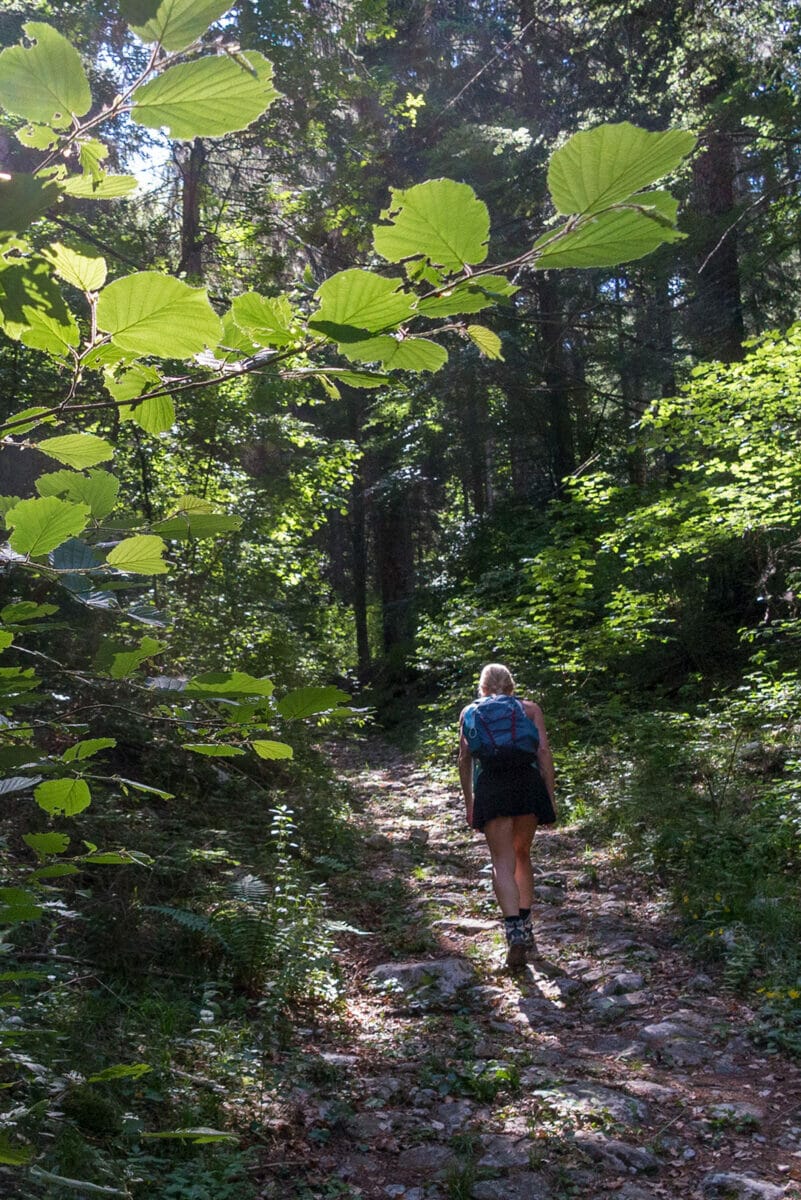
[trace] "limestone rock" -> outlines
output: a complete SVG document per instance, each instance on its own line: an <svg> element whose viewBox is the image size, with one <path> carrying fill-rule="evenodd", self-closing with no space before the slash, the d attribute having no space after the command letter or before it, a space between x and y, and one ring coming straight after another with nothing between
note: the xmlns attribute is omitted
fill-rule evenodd
<svg viewBox="0 0 801 1200"><path fill-rule="evenodd" d="M600 990L601 996L614 996L641 991L645 980L641 974L634 972L624 972L613 976Z"/></svg>
<svg viewBox="0 0 801 1200"><path fill-rule="evenodd" d="M702 1182L703 1195L708 1200L778 1200L785 1195L785 1188L754 1177L731 1172L715 1172L706 1176Z"/></svg>
<svg viewBox="0 0 801 1200"><path fill-rule="evenodd" d="M474 1114L475 1106L473 1102L464 1099L449 1103L442 1103L435 1106L431 1112L432 1122L437 1122L441 1124L446 1136L450 1136L455 1133L465 1131Z"/></svg>
<svg viewBox="0 0 801 1200"><path fill-rule="evenodd" d="M403 1174L433 1176L443 1175L454 1162L455 1158L453 1151L445 1146L434 1144L424 1144L408 1148L401 1152L397 1161L398 1173Z"/></svg>
<svg viewBox="0 0 801 1200"><path fill-rule="evenodd" d="M420 1007L431 1007L452 1000L460 990L475 983L475 974L471 965L463 959L454 957L440 959L379 964L371 973L370 978L372 983L404 1001Z"/></svg>
<svg viewBox="0 0 801 1200"><path fill-rule="evenodd" d="M624 1086L627 1092L646 1100L651 1099L657 1102L671 1100L677 1095L676 1089L648 1080L637 1079L628 1081Z"/></svg>
<svg viewBox="0 0 801 1200"><path fill-rule="evenodd" d="M527 1138L520 1138L513 1135L485 1135L482 1140L484 1151L478 1163L480 1168L504 1169L527 1168L530 1164L530 1144Z"/></svg>
<svg viewBox="0 0 801 1200"><path fill-rule="evenodd" d="M699 1065L711 1058L711 1051L701 1038L702 1030L695 1024L689 1024L685 1018L685 1010L681 1010L663 1021L645 1026L639 1031L639 1037L663 1058L674 1065L686 1066Z"/></svg>
<svg viewBox="0 0 801 1200"><path fill-rule="evenodd" d="M602 1133L590 1132L580 1132L575 1135L575 1144L595 1161L600 1162L616 1170L633 1171L639 1173L657 1170L660 1161L649 1151L622 1141L608 1137Z"/></svg>
<svg viewBox="0 0 801 1200"><path fill-rule="evenodd" d="M733 1124L754 1125L759 1123L764 1117L764 1111L761 1107L743 1102L734 1101L717 1104L710 1109L710 1117L714 1120L727 1122Z"/></svg>
<svg viewBox="0 0 801 1200"><path fill-rule="evenodd" d="M473 1200L552 1200L553 1192L540 1174L529 1171L512 1174L503 1179L485 1180L474 1184L471 1194Z"/></svg>
<svg viewBox="0 0 801 1200"><path fill-rule="evenodd" d="M535 1089L533 1095L562 1114L572 1113L596 1117L608 1117L617 1124L632 1127L646 1121L648 1114L647 1106L640 1100L615 1089L589 1082L578 1082L545 1089Z"/></svg>
<svg viewBox="0 0 801 1200"><path fill-rule="evenodd" d="M536 898L546 903L560 905L565 902L565 893L562 888L544 884L542 885L536 885L533 890Z"/></svg>
<svg viewBox="0 0 801 1200"><path fill-rule="evenodd" d="M433 922L433 927L469 935L475 935L499 929L499 922L495 920L483 920L464 917L442 918Z"/></svg>

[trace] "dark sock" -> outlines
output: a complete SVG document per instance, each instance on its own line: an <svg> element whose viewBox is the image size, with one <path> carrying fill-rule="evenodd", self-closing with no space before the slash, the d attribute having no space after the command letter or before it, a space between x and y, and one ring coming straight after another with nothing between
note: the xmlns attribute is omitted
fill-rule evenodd
<svg viewBox="0 0 801 1200"><path fill-rule="evenodd" d="M531 911L531 907L527 908L519 908L519 915L521 919L525 920L530 917Z"/></svg>

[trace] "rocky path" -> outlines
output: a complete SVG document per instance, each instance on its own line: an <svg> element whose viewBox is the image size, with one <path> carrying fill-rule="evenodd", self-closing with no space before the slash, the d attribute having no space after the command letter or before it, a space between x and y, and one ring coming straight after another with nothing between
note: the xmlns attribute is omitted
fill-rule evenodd
<svg viewBox="0 0 801 1200"><path fill-rule="evenodd" d="M333 1024L307 1030L311 1070L289 1100L294 1183L266 1184L264 1196L425 1200L553 1200L618 1196L627 1200L680 1197L791 1200L801 1193L801 1068L777 1056L762 1056L747 1035L752 1012L693 965L677 946L668 908L629 871L622 872L605 849L589 847L571 830L538 833L534 849L538 956L517 979L499 969L505 954L491 891L484 841L464 828L457 792L374 741L337 748L339 770L354 792L354 818L365 838L359 888L350 894L350 919L370 936L347 935L342 944L349 984L346 1013Z"/></svg>

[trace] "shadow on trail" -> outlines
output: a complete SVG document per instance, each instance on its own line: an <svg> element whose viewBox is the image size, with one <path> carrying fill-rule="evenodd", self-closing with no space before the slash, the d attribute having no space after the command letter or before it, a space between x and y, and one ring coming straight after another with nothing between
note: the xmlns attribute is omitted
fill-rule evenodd
<svg viewBox="0 0 801 1200"><path fill-rule="evenodd" d="M334 913L371 936L345 935L342 944L348 987L346 1016L316 1029L314 1054L332 1078L304 1102L316 1112L309 1137L309 1169L295 1192L282 1184L281 1197L320 1195L382 1200L547 1200L614 1193L622 1200L727 1195L784 1197L783 1162L790 1148L786 1094L801 1093L801 1071L781 1062L786 1095L774 1101L758 1088L769 1067L742 1035L748 1016L731 996L721 999L675 943L675 920L661 897L649 893L645 881L617 865L604 847L587 847L583 837L568 830L538 832L533 849L535 884L534 928L539 952L518 977L502 969L506 951L490 883L486 845L465 828L458 793L386 746L373 742L337 746L337 766L353 791L359 862L330 881ZM714 1182L725 1165L731 1174Z"/></svg>

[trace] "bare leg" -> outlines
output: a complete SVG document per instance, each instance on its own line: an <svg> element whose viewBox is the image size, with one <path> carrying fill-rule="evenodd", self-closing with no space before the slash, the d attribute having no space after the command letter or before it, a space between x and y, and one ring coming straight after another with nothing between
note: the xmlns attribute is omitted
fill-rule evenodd
<svg viewBox="0 0 801 1200"><path fill-rule="evenodd" d="M515 859L514 876L519 896L519 908L531 908L533 900L533 874L530 851L537 824L537 817L533 814L512 817L512 840Z"/></svg>
<svg viewBox="0 0 801 1200"><path fill-rule="evenodd" d="M494 891L504 917L517 917L521 903L519 887L516 878L516 857L513 839L513 822L521 818L497 817L487 823L484 830L492 861L492 875Z"/></svg>

